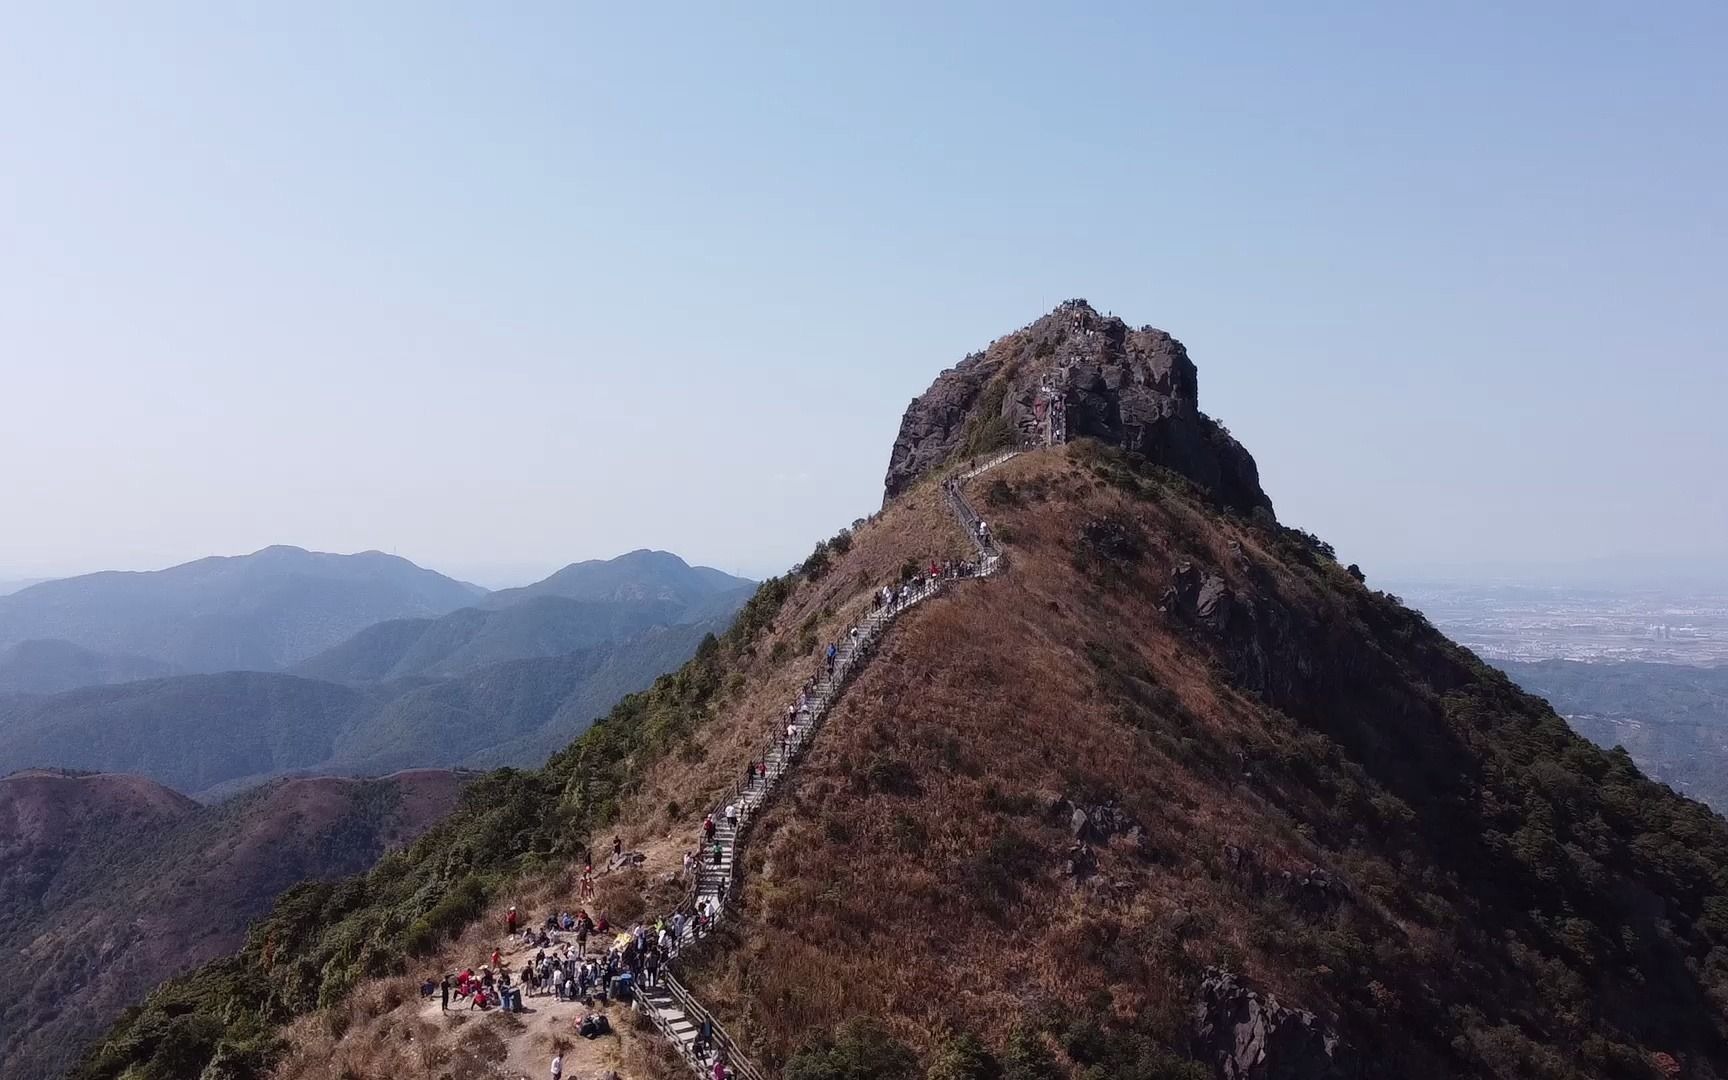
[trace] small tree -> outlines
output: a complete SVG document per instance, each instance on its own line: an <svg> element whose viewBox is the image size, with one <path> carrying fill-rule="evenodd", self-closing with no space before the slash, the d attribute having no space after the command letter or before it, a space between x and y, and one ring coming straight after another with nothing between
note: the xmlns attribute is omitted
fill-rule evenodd
<svg viewBox="0 0 1728 1080"><path fill-rule="evenodd" d="M798 1051L788 1063L784 1072L785 1080L916 1080L918 1073L917 1059L909 1048L868 1019L859 1018L845 1023L833 1037L806 1046Z"/></svg>
<svg viewBox="0 0 1728 1080"><path fill-rule="evenodd" d="M1003 1080L1059 1080L1061 1074L1057 1067L1055 1059L1043 1037L1035 1030L1029 1027L1019 1027L1011 1034L1003 1055Z"/></svg>
<svg viewBox="0 0 1728 1080"><path fill-rule="evenodd" d="M1003 1080L1002 1066L972 1033L961 1033L949 1039L940 1050L927 1073L927 1080Z"/></svg>

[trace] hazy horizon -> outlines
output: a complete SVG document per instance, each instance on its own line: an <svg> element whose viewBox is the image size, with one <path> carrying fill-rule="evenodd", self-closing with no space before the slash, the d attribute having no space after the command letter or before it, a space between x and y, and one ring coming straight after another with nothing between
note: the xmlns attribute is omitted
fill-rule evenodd
<svg viewBox="0 0 1728 1080"><path fill-rule="evenodd" d="M1720 304L1728 261L1728 147L1711 136L1728 101L1727 8L1690 2L1647 11L1595 5L1164 12L1111 4L1076 13L989 4L857 13L786 7L663 14L531 4L501 12L382 3L346 11L167 5L20 8L0 44L0 393L11 407L0 431L0 580L169 565L283 543L328 551L387 550L462 579L516 585L570 562L649 546L752 578L785 569L821 538L874 509L900 413L940 370L1072 296L1182 338L1200 369L1201 404L1253 452L1282 521L1317 532L1379 581L1425 566L1716 565L1728 541Z"/></svg>

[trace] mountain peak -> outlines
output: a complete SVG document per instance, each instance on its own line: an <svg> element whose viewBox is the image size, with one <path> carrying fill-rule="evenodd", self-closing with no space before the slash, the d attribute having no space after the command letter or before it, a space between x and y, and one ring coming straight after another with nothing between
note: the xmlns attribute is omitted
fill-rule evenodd
<svg viewBox="0 0 1728 1080"><path fill-rule="evenodd" d="M1085 299L1070 299L1027 326L1002 337L940 374L931 387L908 407L892 451L885 483L885 499L891 499L952 458L1084 437L1121 447L1181 474L1212 494L1221 505L1243 512L1272 511L1271 502L1260 486L1254 459L1226 430L1199 410L1197 370L1182 343L1164 331L1147 326L1133 328L1114 315L1101 315Z"/></svg>

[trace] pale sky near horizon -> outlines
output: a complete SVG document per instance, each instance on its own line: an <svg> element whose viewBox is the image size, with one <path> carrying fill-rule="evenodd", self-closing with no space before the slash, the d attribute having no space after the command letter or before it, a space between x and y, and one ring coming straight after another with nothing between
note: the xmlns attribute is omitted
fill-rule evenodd
<svg viewBox="0 0 1728 1080"><path fill-rule="evenodd" d="M1316 531L1372 574L1486 564L1717 561L1728 544L1725 344L1728 340L1728 6L1681 3L1087 5L784 5L370 4L8 4L0 22L0 579L167 564L283 543L343 552L377 547L491 585L645 545L752 576L781 570L842 524L873 509L900 414L940 369L1072 296L1181 337L1200 368L1201 404L1251 448L1283 521Z"/></svg>

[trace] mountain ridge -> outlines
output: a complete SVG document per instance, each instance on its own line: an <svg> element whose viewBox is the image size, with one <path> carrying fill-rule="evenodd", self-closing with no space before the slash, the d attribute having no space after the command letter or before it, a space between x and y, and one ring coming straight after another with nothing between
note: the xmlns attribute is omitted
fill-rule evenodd
<svg viewBox="0 0 1728 1080"><path fill-rule="evenodd" d="M887 590L974 552L950 515L945 486L969 457L1042 440L967 489L1005 556L1007 571L944 591L898 619L829 714L803 760L733 848L740 915L679 960L678 976L758 1063L793 1080L914 1080L918 1077L1183 1078L1577 1080L1728 1076L1728 822L1643 776L1625 754L1593 748L1552 711L1338 561L1322 540L1278 524L1245 451L1202 414L1172 338L1122 333L1064 305L1039 334L1011 340L959 394L945 372L896 440L881 514L824 542L789 576L764 583L727 633L592 727L538 770L504 771L405 858L260 919L242 952L161 988L82 1063L78 1080L161 1066L166 1045L196 1069L219 1059L237 1077L389 1076L413 1071L425 1046L480 1075L489 1059L434 1015L384 997L391 980L472 963L497 946L505 908L569 906L583 856L612 837L645 853L642 867L608 879L595 905L621 923L669 909L685 896L678 857L786 727L787 709ZM679 1075L654 1043L617 1024L631 1078ZM1068 343L1087 347L1049 397L1039 370L1004 373L1013 357L1058 363ZM186 1017L216 1006L221 1026Z"/></svg>
<svg viewBox="0 0 1728 1080"><path fill-rule="evenodd" d="M276 670L303 659L376 622L397 617L440 614L483 598L485 591L378 551L341 556L278 544L241 556L211 556L155 571L109 571L43 582L0 598L0 648L33 639L63 640L94 652L142 656L194 673L244 669Z"/></svg>
<svg viewBox="0 0 1728 1080"><path fill-rule="evenodd" d="M455 806L466 777L444 770L421 770L368 779L326 777L278 781L230 803L206 807L145 778L120 774L32 770L0 778L0 946L24 961L6 1001L0 1003L0 1077L28 1080L57 1073L73 1063L82 1045L162 978L233 949L240 941L249 918L267 909L275 896L304 880L348 874L371 865L382 852L403 846ZM73 999L78 1009L55 1006Z"/></svg>
<svg viewBox="0 0 1728 1080"><path fill-rule="evenodd" d="M28 639L0 649L0 694L13 693L49 694L85 687L164 677L180 673L173 665L146 657L99 653L62 640Z"/></svg>
<svg viewBox="0 0 1728 1080"><path fill-rule="evenodd" d="M528 764L548 739L568 740L625 694L682 663L720 623L710 622L672 627L650 627L628 638L552 656L490 662L449 677L409 676L383 683L347 684L276 672L229 672L169 677L41 695L0 696L0 771L46 767L137 773L202 798L225 795L275 777L316 772L346 774L474 764L476 754L488 764ZM401 745L387 752L388 732L397 732Z"/></svg>

